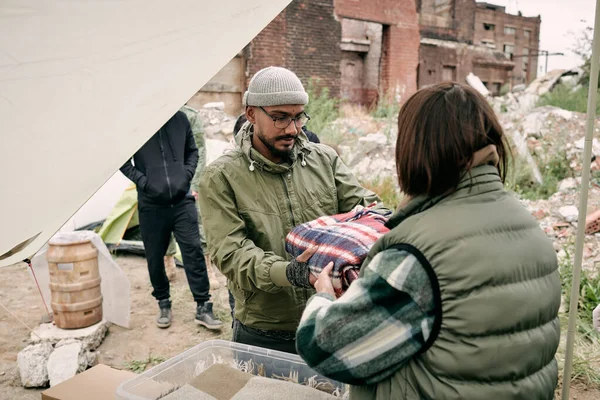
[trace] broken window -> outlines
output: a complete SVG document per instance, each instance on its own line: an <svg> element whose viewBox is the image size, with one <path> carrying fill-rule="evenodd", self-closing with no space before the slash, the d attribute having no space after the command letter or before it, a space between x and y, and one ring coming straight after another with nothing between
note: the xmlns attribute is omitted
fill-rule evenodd
<svg viewBox="0 0 600 400"><path fill-rule="evenodd" d="M487 23L483 23L484 29L484 30L489 31L494 31L495 29L495 25L493 24Z"/></svg>
<svg viewBox="0 0 600 400"><path fill-rule="evenodd" d="M531 30L529 30L525 29L524 32L524 37L527 42L531 41L530 40L531 34Z"/></svg>
<svg viewBox="0 0 600 400"><path fill-rule="evenodd" d="M508 59L509 58L511 60L513 59L514 49L514 45L512 44L505 44L504 47L504 53Z"/></svg>
<svg viewBox="0 0 600 400"><path fill-rule="evenodd" d="M516 35L516 28L512 27L505 26L504 29L504 34L507 35Z"/></svg>
<svg viewBox="0 0 600 400"><path fill-rule="evenodd" d="M493 85L493 93L497 95L501 93L502 83L500 82L494 82Z"/></svg>

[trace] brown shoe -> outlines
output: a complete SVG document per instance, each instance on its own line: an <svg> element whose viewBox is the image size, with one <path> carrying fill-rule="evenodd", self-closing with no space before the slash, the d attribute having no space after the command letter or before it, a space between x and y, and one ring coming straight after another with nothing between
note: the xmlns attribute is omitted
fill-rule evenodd
<svg viewBox="0 0 600 400"><path fill-rule="evenodd" d="M174 256L165 256L164 259L165 268L168 279L172 282L176 280L177 274L175 260Z"/></svg>

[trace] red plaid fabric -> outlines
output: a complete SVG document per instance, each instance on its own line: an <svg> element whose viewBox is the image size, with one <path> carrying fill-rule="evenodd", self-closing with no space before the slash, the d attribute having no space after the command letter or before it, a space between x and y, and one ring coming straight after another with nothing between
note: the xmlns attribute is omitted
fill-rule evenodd
<svg viewBox="0 0 600 400"><path fill-rule="evenodd" d="M362 264L372 246L381 236L390 230L384 226L387 221L386 217L371 211L372 205L368 207L360 207L348 213L322 217L295 227L286 237L286 251L294 257L298 256L311 246L318 246L317 251L308 262L311 272L318 275L329 262L334 262L333 275L333 286L338 295L344 292L353 280L357 278Z"/></svg>

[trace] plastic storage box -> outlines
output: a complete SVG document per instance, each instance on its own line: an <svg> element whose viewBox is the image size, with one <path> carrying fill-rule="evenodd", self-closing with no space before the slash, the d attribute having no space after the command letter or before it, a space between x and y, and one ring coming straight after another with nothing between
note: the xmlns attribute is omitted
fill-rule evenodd
<svg viewBox="0 0 600 400"><path fill-rule="evenodd" d="M320 375L310 368L299 356L277 351L220 340L211 340L200 344L168 360L136 377L121 384L117 389L116 395L117 400L158 400L182 386L190 382L207 368L216 363L226 364L252 374L275 379L281 379L309 386L332 394L340 398L347 398L348 392L344 384L331 380Z"/></svg>

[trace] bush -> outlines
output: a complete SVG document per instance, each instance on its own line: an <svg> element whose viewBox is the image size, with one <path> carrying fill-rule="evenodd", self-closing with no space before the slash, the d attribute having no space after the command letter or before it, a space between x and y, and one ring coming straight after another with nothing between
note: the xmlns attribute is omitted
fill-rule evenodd
<svg viewBox="0 0 600 400"><path fill-rule="evenodd" d="M578 305L578 316L577 329L575 333L574 354L571 382L579 382L596 388L600 386L600 371L598 367L600 362L600 334L593 328L592 317L592 311L600 302L600 277L596 274L592 274L586 270L581 270L581 278L580 295ZM565 308L568 312L572 285L573 261L572 257L574 246L572 240L565 248L566 256L559 260L559 271L562 283L561 290ZM565 351L563 341L559 348L557 356L561 373L564 366ZM560 313L561 331L566 332L568 317L567 312Z"/></svg>
<svg viewBox="0 0 600 400"><path fill-rule="evenodd" d="M557 191L559 182L565 178L572 177L572 173L564 150L559 151L550 158L540 170L542 177L543 183L539 184L533 177L531 170L526 162L516 154L516 150L514 150L515 157L509 161L506 183L507 188L517 193L522 197L529 200L547 199Z"/></svg>
<svg viewBox="0 0 600 400"><path fill-rule="evenodd" d="M555 87L552 91L542 96L536 106L543 106L547 105L561 108L570 111L585 113L587 112L588 90L589 90L588 86L582 86L573 88L560 84ZM598 102L596 106L596 113L600 115L600 102Z"/></svg>
<svg viewBox="0 0 600 400"><path fill-rule="evenodd" d="M400 105L398 101L389 93L385 93L379 97L377 104L374 108L371 109L371 115L375 118L389 119L393 119L397 118L400 109Z"/></svg>
<svg viewBox="0 0 600 400"><path fill-rule="evenodd" d="M361 182L361 185L377 194L382 200L385 206L392 210L397 209L402 199L402 196L397 187L397 183L390 175L383 178L379 177L369 180L365 180Z"/></svg>
<svg viewBox="0 0 600 400"><path fill-rule="evenodd" d="M339 100L330 96L329 88L319 86L319 82L312 79L311 78L306 86L308 95L309 93L309 102L305 108L306 113L310 116L310 120L307 124L307 128L315 133L319 136L324 133L332 122L338 118L339 114Z"/></svg>

